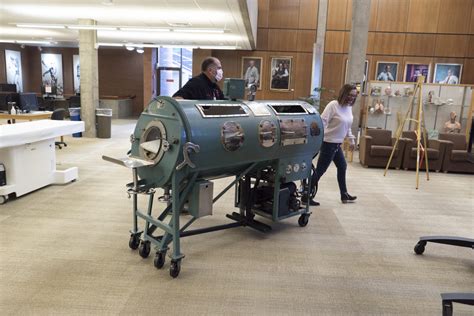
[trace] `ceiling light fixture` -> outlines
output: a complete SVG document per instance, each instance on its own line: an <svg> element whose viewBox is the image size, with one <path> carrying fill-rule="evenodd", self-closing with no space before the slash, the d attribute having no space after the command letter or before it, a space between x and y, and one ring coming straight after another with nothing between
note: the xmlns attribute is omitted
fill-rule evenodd
<svg viewBox="0 0 474 316"><path fill-rule="evenodd" d="M223 33L226 31L222 29L207 29L189 28L176 28L172 30L174 31L172 32L185 33Z"/></svg>
<svg viewBox="0 0 474 316"><path fill-rule="evenodd" d="M168 28L156 28L134 27L119 27L117 28L121 31L141 32L170 32L170 29Z"/></svg>
<svg viewBox="0 0 474 316"><path fill-rule="evenodd" d="M112 43L100 42L96 44L99 48L100 46L105 47L120 47L124 46L131 51L135 49L152 48L158 48L162 47L169 48L180 48L201 49L213 49L230 50L234 50L241 49L241 46L209 45L178 45L156 44L144 44L126 43L128 44L120 43Z"/></svg>
<svg viewBox="0 0 474 316"><path fill-rule="evenodd" d="M144 53L144 48L142 47L137 47L136 50L137 53L142 54Z"/></svg>
<svg viewBox="0 0 474 316"><path fill-rule="evenodd" d="M125 46L127 50L131 51L135 50L135 47L127 44L126 46Z"/></svg>
<svg viewBox="0 0 474 316"><path fill-rule="evenodd" d="M15 26L22 28L40 28L59 29L65 29L66 27L65 25L49 24L37 24L23 23L19 23Z"/></svg>
<svg viewBox="0 0 474 316"><path fill-rule="evenodd" d="M49 45L52 43L49 41L31 40L16 40L4 39L0 39L0 43L4 43L23 44L34 44L45 45Z"/></svg>
<svg viewBox="0 0 474 316"><path fill-rule="evenodd" d="M118 28L114 26L108 26L90 25L67 25L65 26L69 29L80 30L101 30L114 31L118 30Z"/></svg>
<svg viewBox="0 0 474 316"><path fill-rule="evenodd" d="M101 4L106 6L110 6L114 5L113 0L105 0L101 2Z"/></svg>

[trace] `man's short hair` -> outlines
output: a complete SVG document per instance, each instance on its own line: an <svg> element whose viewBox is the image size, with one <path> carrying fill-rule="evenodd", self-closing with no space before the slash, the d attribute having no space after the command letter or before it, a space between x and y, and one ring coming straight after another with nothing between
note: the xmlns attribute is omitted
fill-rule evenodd
<svg viewBox="0 0 474 316"><path fill-rule="evenodd" d="M208 68L214 64L215 64L216 58L214 57L206 57L202 63L201 67L201 71L204 72L208 70Z"/></svg>

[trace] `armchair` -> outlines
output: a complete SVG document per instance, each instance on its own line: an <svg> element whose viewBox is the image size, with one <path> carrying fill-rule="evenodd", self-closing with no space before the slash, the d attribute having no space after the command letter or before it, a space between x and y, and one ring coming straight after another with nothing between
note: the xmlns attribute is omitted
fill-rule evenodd
<svg viewBox="0 0 474 316"><path fill-rule="evenodd" d="M425 148L425 154L428 158L428 165L430 170L434 170L438 173L442 168L443 160L448 142L443 140L428 139L427 144L427 148ZM417 144L416 137L416 133L413 131L402 131L402 137L406 139L406 145L404 155L403 163L403 167L405 170L412 169L416 169ZM419 169L426 169L424 156ZM423 146L424 144L423 140L422 142Z"/></svg>
<svg viewBox="0 0 474 316"><path fill-rule="evenodd" d="M392 133L390 130L374 129L369 129L364 136L361 137L360 146L360 155L359 155L361 164L366 167L386 167L395 143L396 139L392 137ZM396 148L389 167L399 169L401 166L405 144L405 140L400 139Z"/></svg>
<svg viewBox="0 0 474 316"><path fill-rule="evenodd" d="M441 133L439 135L439 139L447 141L447 146L442 168L443 172L453 172L470 173L474 173L474 163L470 162L469 159L468 148L465 135L461 134Z"/></svg>

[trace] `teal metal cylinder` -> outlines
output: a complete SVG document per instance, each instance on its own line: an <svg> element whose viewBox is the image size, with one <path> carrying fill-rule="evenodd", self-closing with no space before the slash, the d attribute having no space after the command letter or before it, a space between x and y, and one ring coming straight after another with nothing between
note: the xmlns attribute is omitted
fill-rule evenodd
<svg viewBox="0 0 474 316"><path fill-rule="evenodd" d="M258 162L264 164L283 158L304 157L310 162L322 146L323 134L323 125L319 114L310 104L300 101L258 101L254 102L195 100L177 100L167 97L158 97L150 102L146 110L141 114L132 137L132 156L155 162L153 166L138 169L140 180L160 187L168 185L173 172L199 172L200 177L208 178L234 175L242 171L252 163ZM187 165L180 169L175 169L185 160L183 148L187 142L199 146L199 153L189 149L189 158L194 167Z"/></svg>

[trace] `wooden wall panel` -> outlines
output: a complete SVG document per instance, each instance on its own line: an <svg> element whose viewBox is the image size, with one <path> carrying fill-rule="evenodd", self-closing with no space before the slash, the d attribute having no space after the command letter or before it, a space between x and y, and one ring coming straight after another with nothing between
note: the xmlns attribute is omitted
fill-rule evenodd
<svg viewBox="0 0 474 316"><path fill-rule="evenodd" d="M258 28L262 27L264 28L268 27L269 6L270 1L271 0L258 0Z"/></svg>
<svg viewBox="0 0 474 316"><path fill-rule="evenodd" d="M327 25L327 30L345 30L346 19L347 9L347 4L348 0L331 0L328 2Z"/></svg>
<svg viewBox="0 0 474 316"><path fill-rule="evenodd" d="M347 3L346 15L345 30L350 30L352 27L352 1L354 0L348 0Z"/></svg>
<svg viewBox="0 0 474 316"><path fill-rule="evenodd" d="M138 54L134 51L128 51L124 49L99 49L98 53L99 75L99 95L125 95L136 96L133 100L133 112L136 116L143 111L144 102L143 95L143 58L141 54Z"/></svg>
<svg viewBox="0 0 474 316"><path fill-rule="evenodd" d="M471 35L470 38L469 43L469 47L467 52L466 57L469 57L474 58L474 35Z"/></svg>
<svg viewBox="0 0 474 316"><path fill-rule="evenodd" d="M376 29L382 32L386 31L391 32L405 32L406 30L408 12L409 4L409 0L378 0L377 18Z"/></svg>
<svg viewBox="0 0 474 316"><path fill-rule="evenodd" d="M407 29L408 32L431 33L436 33L438 25L438 19L440 7L441 0L411 0L409 6L408 20Z"/></svg>
<svg viewBox="0 0 474 316"><path fill-rule="evenodd" d="M193 52L193 61L192 68L193 76L199 75L201 72L201 64L202 62L206 57L213 56L212 51L213 50L207 49L194 49ZM224 65L221 66L225 67Z"/></svg>
<svg viewBox="0 0 474 316"><path fill-rule="evenodd" d="M368 40L366 54L373 54L374 52L375 34L377 34L373 32L369 32L368 36Z"/></svg>
<svg viewBox="0 0 474 316"><path fill-rule="evenodd" d="M338 91L343 83L345 56L341 54L325 54L323 61L324 66L323 68L322 83L322 87L328 89L332 89Z"/></svg>
<svg viewBox="0 0 474 316"><path fill-rule="evenodd" d="M298 30L297 35L297 51L300 52L312 52L313 50L313 45L316 41L316 31L310 30Z"/></svg>
<svg viewBox="0 0 474 316"><path fill-rule="evenodd" d="M470 34L474 34L474 0L472 0L472 8L471 12L470 27Z"/></svg>
<svg viewBox="0 0 474 316"><path fill-rule="evenodd" d="M461 82L461 83L466 84L473 84L474 86L474 59L466 59L468 58L464 59L464 65L462 73Z"/></svg>
<svg viewBox="0 0 474 316"><path fill-rule="evenodd" d="M436 34L406 34L404 53L405 55L416 56L433 56L435 50L436 38Z"/></svg>
<svg viewBox="0 0 474 316"><path fill-rule="evenodd" d="M439 12L438 25L437 29L438 33L451 33L464 34L469 32L469 23L466 22L471 19L472 4L472 0L450 0L448 1L443 1L443 5Z"/></svg>
<svg viewBox="0 0 474 316"><path fill-rule="evenodd" d="M311 72L307 66L312 64L312 53L297 53L297 59L296 67L294 67L294 97L296 98L309 96L311 87Z"/></svg>
<svg viewBox="0 0 474 316"><path fill-rule="evenodd" d="M268 34L268 51L295 51L297 46L297 31L295 30L273 29L269 29Z"/></svg>
<svg viewBox="0 0 474 316"><path fill-rule="evenodd" d="M345 32L341 31L328 31L326 32L325 45L325 52L328 53L343 53L344 45L344 40Z"/></svg>
<svg viewBox="0 0 474 316"><path fill-rule="evenodd" d="M403 52L405 40L405 33L375 33L374 46L373 50L374 54L391 55L403 55Z"/></svg>
<svg viewBox="0 0 474 316"><path fill-rule="evenodd" d="M399 56L387 56L373 55L371 60L372 62L369 68L369 80L376 80L377 75L377 62L398 62L398 68L396 81L401 80L403 76L403 57Z"/></svg>
<svg viewBox="0 0 474 316"><path fill-rule="evenodd" d="M464 57L467 51L469 43L469 35L437 35L436 46L434 55L440 57Z"/></svg>
<svg viewBox="0 0 474 316"><path fill-rule="evenodd" d="M300 0L299 13L299 19L298 29L312 29L316 30L317 26L318 11L318 7L319 1L317 0Z"/></svg>
<svg viewBox="0 0 474 316"><path fill-rule="evenodd" d="M373 0L371 1L370 14L369 27L369 31L374 31L376 30L377 20L378 0Z"/></svg>
<svg viewBox="0 0 474 316"><path fill-rule="evenodd" d="M284 28L297 29L298 27L299 5L299 1L289 0L272 0L269 5L269 9L268 28Z"/></svg>
<svg viewBox="0 0 474 316"><path fill-rule="evenodd" d="M267 50L268 48L268 29L258 28L257 31L257 50Z"/></svg>

